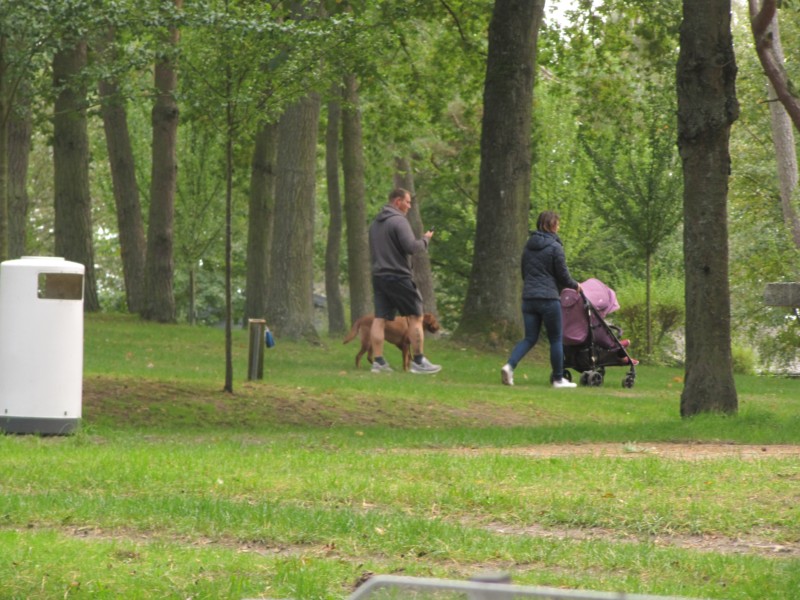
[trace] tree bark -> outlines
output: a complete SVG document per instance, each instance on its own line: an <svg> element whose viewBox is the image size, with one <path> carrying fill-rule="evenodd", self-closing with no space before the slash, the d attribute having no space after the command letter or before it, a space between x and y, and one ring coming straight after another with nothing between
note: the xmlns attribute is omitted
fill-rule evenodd
<svg viewBox="0 0 800 600"><path fill-rule="evenodd" d="M519 260L528 229L528 215L530 206L531 126L536 43L544 9L544 0L496 0L489 29L489 42L484 94L484 112L481 137L481 158L478 207L473 262L462 318L457 331L458 336L476 335L486 341L517 339L521 328Z"/></svg>
<svg viewBox="0 0 800 600"><path fill-rule="evenodd" d="M732 368L728 258L727 196L730 170L729 139L731 125L739 115L735 90L736 66L731 33L730 0L684 0L677 71L678 121L678 144L684 172L684 253L686 301L686 358L685 379L680 408L682 417L705 412L735 413L739 409Z"/></svg>
<svg viewBox="0 0 800 600"><path fill-rule="evenodd" d="M344 83L344 106L342 112L343 165L347 235L348 277L350 292L350 317L352 322L362 316L373 312L370 261L368 238L362 132L357 81L354 75L346 75Z"/></svg>
<svg viewBox="0 0 800 600"><path fill-rule="evenodd" d="M53 144L55 208L54 231L56 255L84 265L84 311L97 311L100 307L97 294L94 265L89 176L89 145L86 110L86 89L79 81L82 69L87 65L87 46L85 41L79 41L60 50L53 57L53 82L58 94L55 102Z"/></svg>
<svg viewBox="0 0 800 600"><path fill-rule="evenodd" d="M15 110L9 115L8 144L8 230L9 258L18 258L26 254L26 241L28 208L29 200L27 188L28 169L32 135L32 117L30 107L30 90L26 89L15 94Z"/></svg>
<svg viewBox="0 0 800 600"><path fill-rule="evenodd" d="M128 312L139 313L144 309L144 289L142 284L144 280L146 253L146 243L138 185L136 180L135 161L129 133L125 100L121 97L117 80L104 79L99 82L99 90L102 104L101 111L106 141L116 209L120 249ZM113 30L108 35L103 49L108 49L114 38Z"/></svg>
<svg viewBox="0 0 800 600"><path fill-rule="evenodd" d="M395 187L400 187L409 191L414 199L411 208L408 213L407 217L417 238L421 237L426 230L422 220L421 211L422 199L416 195L414 177L410 161L406 158L396 157L395 162L395 172L394 179ZM429 252L421 252L412 256L412 267L414 280L422 296L424 312L438 316L434 282ZM431 240L435 243L436 236Z"/></svg>
<svg viewBox="0 0 800 600"><path fill-rule="evenodd" d="M328 119L326 131L326 175L329 216L328 232L325 259L325 278L326 302L328 317L328 333L330 337L340 337L346 329L342 296L339 282L340 274L340 261L343 221L343 213L339 179L339 135L341 118L341 108L339 99L328 101ZM333 85L332 95L340 96L339 85Z"/></svg>
<svg viewBox="0 0 800 600"><path fill-rule="evenodd" d="M246 284L245 324L249 318L266 319L268 284L270 273L270 252L272 244L275 195L275 166L277 150L277 123L261 123L256 134L251 166L249 201Z"/></svg>
<svg viewBox="0 0 800 600"><path fill-rule="evenodd" d="M290 339L302 339L319 344L319 338L313 320L313 248L315 205L315 177L317 132L321 100L316 94L311 94L288 107L278 124L278 140L274 242L271 257L271 277L268 298L268 314L277 335Z"/></svg>
<svg viewBox="0 0 800 600"><path fill-rule="evenodd" d="M173 288L174 268L173 233L177 171L176 149L179 112L175 96L177 85L177 73L169 53L170 47L178 46L179 30L172 28L164 41L166 47L164 55L155 65L155 80L156 97L152 112L152 170L145 273L145 307L141 314L144 319L167 323L176 322L176 311ZM183 0L174 0L175 7L180 9Z"/></svg>

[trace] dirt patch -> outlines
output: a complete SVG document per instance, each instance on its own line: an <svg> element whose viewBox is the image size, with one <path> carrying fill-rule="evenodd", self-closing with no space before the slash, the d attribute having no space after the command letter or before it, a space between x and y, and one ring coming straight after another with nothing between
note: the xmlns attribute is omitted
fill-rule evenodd
<svg viewBox="0 0 800 600"><path fill-rule="evenodd" d="M644 443L638 444L624 443L550 444L523 447L501 448L475 448L457 449L452 451L462 454L480 454L493 453L504 455L529 456L533 458L573 457L637 458L654 457L682 460L697 460L727 458L734 458L744 460L772 459L788 457L800 457L800 445L750 445L727 443L710 443L694 442L692 443Z"/></svg>
<svg viewBox="0 0 800 600"><path fill-rule="evenodd" d="M486 528L494 533L561 540L618 542L625 543L651 543L656 546L665 547L676 547L696 551L723 554L747 554L772 557L789 558L800 558L800 543L786 543L780 544L751 536L736 538L714 535L697 536L667 535L648 536L644 537L625 535L620 532L598 528L560 528L552 529L535 525L522 528L515 528L504 525L490 525Z"/></svg>

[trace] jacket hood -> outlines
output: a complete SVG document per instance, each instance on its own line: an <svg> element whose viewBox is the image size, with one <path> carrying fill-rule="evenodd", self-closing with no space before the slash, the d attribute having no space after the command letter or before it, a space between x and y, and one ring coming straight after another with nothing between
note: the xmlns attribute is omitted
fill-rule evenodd
<svg viewBox="0 0 800 600"><path fill-rule="evenodd" d="M382 208L376 217L376 221L380 222L384 222L388 219L399 216L400 217L405 217L402 212L390 204L385 204Z"/></svg>
<svg viewBox="0 0 800 600"><path fill-rule="evenodd" d="M555 244L563 245L557 234L539 231L537 230L531 235L526 245L529 250L536 251L542 250L548 246Z"/></svg>

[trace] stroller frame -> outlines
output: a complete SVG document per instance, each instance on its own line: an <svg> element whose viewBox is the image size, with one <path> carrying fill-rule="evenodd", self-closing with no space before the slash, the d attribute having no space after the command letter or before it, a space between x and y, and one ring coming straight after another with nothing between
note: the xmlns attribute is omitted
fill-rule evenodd
<svg viewBox="0 0 800 600"><path fill-rule="evenodd" d="M588 331L587 340L581 344L575 345L564 345L564 375L566 379L572 381L572 375L569 368L581 371L579 383L585 386L599 386L603 384L605 375L605 366L629 366L629 370L625 375L622 381L622 388L633 388L636 376L634 361L628 352L626 347L621 344L619 337L621 330L617 327L607 323L581 290L580 295L583 305ZM610 337L615 344L610 348L601 347L597 344L595 332L596 328L602 328Z"/></svg>

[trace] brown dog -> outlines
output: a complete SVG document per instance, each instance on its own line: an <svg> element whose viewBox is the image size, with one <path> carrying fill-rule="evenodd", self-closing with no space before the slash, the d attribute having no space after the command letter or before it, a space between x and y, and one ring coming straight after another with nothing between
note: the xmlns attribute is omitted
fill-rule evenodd
<svg viewBox="0 0 800 600"><path fill-rule="evenodd" d="M385 321L385 342L396 345L402 351L403 361L403 369L408 370L410 366L411 354L408 318L404 317L399 317L392 321ZM355 364L358 369L361 358L366 352L368 361L372 364L373 356L370 332L375 315L367 315L359 318L354 322L349 332L343 340L344 345L360 335L361 347L355 359ZM434 315L430 313L423 313L423 328L429 332L434 333L440 331L440 326Z"/></svg>

